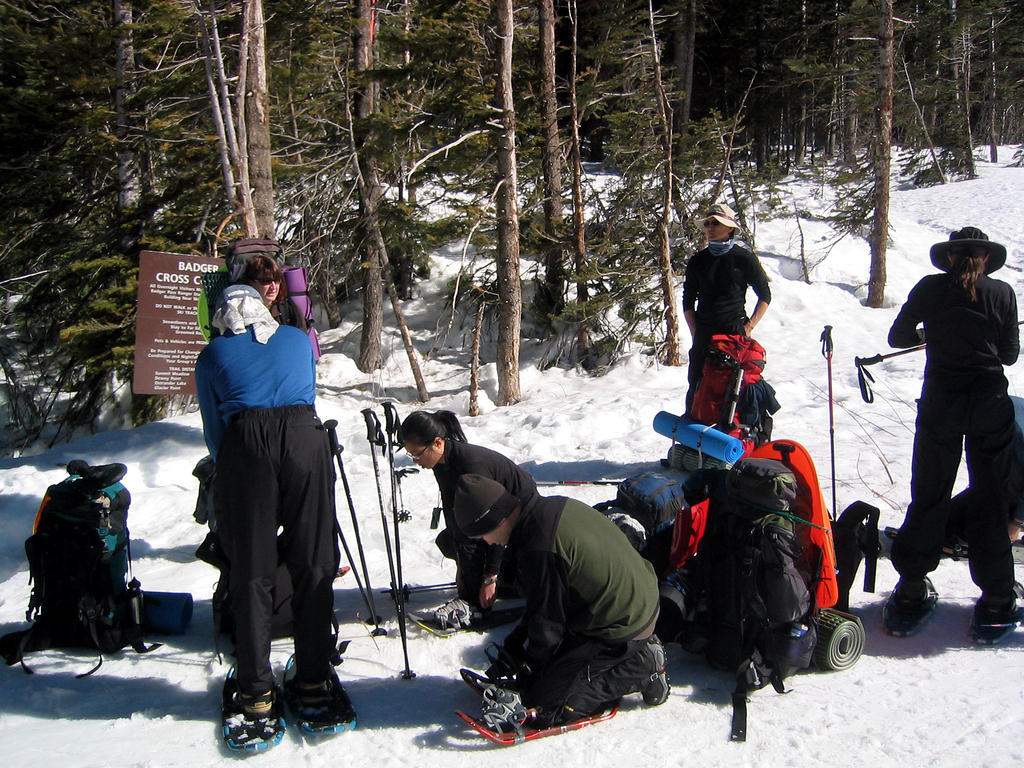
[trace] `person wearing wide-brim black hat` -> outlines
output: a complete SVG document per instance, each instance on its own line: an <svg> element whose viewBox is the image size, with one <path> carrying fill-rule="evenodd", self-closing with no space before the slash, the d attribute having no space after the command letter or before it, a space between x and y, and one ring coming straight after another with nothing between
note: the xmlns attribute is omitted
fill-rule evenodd
<svg viewBox="0 0 1024 768"><path fill-rule="evenodd" d="M654 570L606 516L574 498L538 496L528 507L493 479L470 473L458 478L454 503L455 519L464 534L493 545L510 545L517 554L516 582L527 603L523 620L503 642L501 659L500 679L485 692L485 720L494 727L516 729L524 726L527 708L535 712L528 726L547 727L593 715L614 705L626 694L641 693L647 705L661 705L669 695L664 649L654 632L659 610L658 582Z"/></svg>
<svg viewBox="0 0 1024 768"><path fill-rule="evenodd" d="M892 561L901 578L887 605L887 615L894 617L889 631L900 624L900 616L920 614L935 598L935 590L927 576L937 565L943 544L952 488L964 450L975 501L966 519L972 580L983 590L972 617L972 632L978 641L1024 612L1017 606L1010 538L1011 500L1005 486L1013 464L1014 412L1002 366L1015 363L1019 354L1018 310L1013 287L988 275L1004 265L1007 250L976 227L965 227L931 248L931 261L943 273L927 275L915 285L889 331L889 345L906 348L927 342L923 389L918 405L911 474L911 501L892 551Z"/></svg>
<svg viewBox="0 0 1024 768"><path fill-rule="evenodd" d="M1004 246L989 239L987 235L979 229L974 227L967 227L951 233L949 239L935 244L930 248L930 257L933 265L946 273L952 269L953 257L968 251L984 251L987 256L985 260L984 273L990 274L998 270L1005 264L1007 252Z"/></svg>

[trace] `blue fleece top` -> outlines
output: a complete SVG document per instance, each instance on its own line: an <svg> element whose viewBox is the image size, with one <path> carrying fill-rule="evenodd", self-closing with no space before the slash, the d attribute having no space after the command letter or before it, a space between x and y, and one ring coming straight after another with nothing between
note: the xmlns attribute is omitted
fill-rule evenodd
<svg viewBox="0 0 1024 768"><path fill-rule="evenodd" d="M215 459L228 422L235 413L255 408L268 408L315 403L315 365L311 343L307 335L296 327L280 326L265 344L257 343L250 325L243 334L216 336L196 359L195 378L206 443L211 455Z"/></svg>

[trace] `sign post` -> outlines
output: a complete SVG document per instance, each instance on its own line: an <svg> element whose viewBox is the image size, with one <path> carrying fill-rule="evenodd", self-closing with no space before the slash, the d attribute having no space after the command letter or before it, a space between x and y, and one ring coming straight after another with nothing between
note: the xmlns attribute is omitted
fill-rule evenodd
<svg viewBox="0 0 1024 768"><path fill-rule="evenodd" d="M203 289L202 274L219 270L224 263L224 259L148 251L141 251L139 268L133 388L134 394L195 394L194 367L196 358L207 342L200 330L196 314L199 297Z"/></svg>

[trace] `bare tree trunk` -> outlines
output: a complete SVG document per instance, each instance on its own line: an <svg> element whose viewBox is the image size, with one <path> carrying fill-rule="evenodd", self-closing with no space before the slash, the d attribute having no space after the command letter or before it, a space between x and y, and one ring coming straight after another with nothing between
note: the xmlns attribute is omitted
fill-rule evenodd
<svg viewBox="0 0 1024 768"><path fill-rule="evenodd" d="M378 213L382 190L376 161L367 147L372 137L369 132L359 140L354 129L351 136L355 156L362 213L360 226L369 255L364 275L364 318L359 365L360 370L367 372L380 367L382 361L380 344L383 322L381 286L385 286L403 342L421 401L430 400L419 366L417 356L391 273L387 248L381 231ZM355 53L357 70L365 74L370 68L373 58L373 3L369 0L359 0L360 21L357 25ZM363 84L364 88L358 103L359 117L364 121L375 113L376 107L377 82L371 78ZM376 367L369 367L374 362L369 353L375 353ZM354 122L349 114L350 126Z"/></svg>
<svg viewBox="0 0 1024 768"><path fill-rule="evenodd" d="M515 115L512 80L512 58L514 35L513 0L495 0L497 15L498 68L497 99L501 114L501 129L498 135L497 163L501 184L497 198L497 232L498 236L496 262L497 284L499 294L497 356L498 406L515 404L521 400L519 373L519 351L522 304L521 280L519 270L519 223L518 218Z"/></svg>
<svg viewBox="0 0 1024 768"><path fill-rule="evenodd" d="M238 146L238 164L237 171L240 212L243 218L245 235L249 237L259 237L259 229L252 192L249 162L247 115L247 88L237 84L235 94L236 142ZM250 61L248 54L251 16L248 5L243 3L242 10L242 28L240 36L239 57L239 65L237 83L242 84L248 82ZM211 9L212 23L216 23Z"/></svg>
<svg viewBox="0 0 1024 768"><path fill-rule="evenodd" d="M977 176L973 152L973 135L970 116L971 79L971 52L973 45L969 27L964 25L955 33L951 43L951 61L956 94L957 112L961 119L966 166L968 178L973 178ZM957 31L957 0L950 0L951 27Z"/></svg>
<svg viewBox="0 0 1024 768"><path fill-rule="evenodd" d="M691 114L696 32L697 0L686 0L679 4L679 11L673 26L674 50L673 70L676 87L681 95L676 101L674 109L674 131L676 136L681 136L685 125L689 123Z"/></svg>
<svg viewBox="0 0 1024 768"><path fill-rule="evenodd" d="M807 110L808 97L807 88L799 87L797 93L797 112L793 129L793 147L792 158L795 165L803 164L805 156L807 140ZM800 31L799 56L802 60L806 55L808 44L807 0L801 0L800 7Z"/></svg>
<svg viewBox="0 0 1024 768"><path fill-rule="evenodd" d="M554 0L538 0L539 51L541 122L543 136L542 167L544 187L544 242L542 249L544 255L545 277L538 295L537 307L540 313L558 315L563 311L565 296L565 248L562 231L563 221L562 179L563 164L557 110L555 47L555 21Z"/></svg>
<svg viewBox="0 0 1024 768"><path fill-rule="evenodd" d="M133 116L132 99L136 91L136 69L133 36L133 12L130 0L114 0L113 9L116 38L115 49L115 63L116 85L114 93L115 131L117 142L118 212L122 222L119 246L126 255L134 256L139 249L145 225L134 213L138 207L143 191L143 168L144 158L132 135L132 130L136 122Z"/></svg>
<svg viewBox="0 0 1024 768"><path fill-rule="evenodd" d="M226 199L233 209L237 209L238 190L236 185L235 170L239 165L234 118L231 106L227 80L213 8L211 3L209 24L199 5L194 3L193 9L200 22L200 42L204 57L204 66L209 92L213 122L218 139L219 153Z"/></svg>
<svg viewBox="0 0 1024 768"><path fill-rule="evenodd" d="M907 64L905 59L903 59L903 67L908 86L908 93L915 108L915 112L917 116L929 148L930 155L934 166L943 184L947 183L948 179L939 159L936 149L932 140L928 126L917 100Z"/></svg>
<svg viewBox="0 0 1024 768"><path fill-rule="evenodd" d="M997 122L997 74L996 55L997 51L996 40L996 28L994 14L989 12L989 46L990 64L989 75L988 104L990 159L991 163L998 163L998 146L999 142Z"/></svg>
<svg viewBox="0 0 1024 768"><path fill-rule="evenodd" d="M468 411L469 415L474 417L480 415L478 398L479 388L480 344L485 307L485 303L481 301L477 309L474 325L471 360L470 377L469 407Z"/></svg>
<svg viewBox="0 0 1024 768"><path fill-rule="evenodd" d="M431 399L419 366L417 355L398 295L394 280L390 278L391 268L387 250L379 224L379 218L374 214L370 223L379 258L386 276L385 284L390 303L400 332L417 388L418 396L421 402L425 402ZM373 182L379 185L379 181Z"/></svg>
<svg viewBox="0 0 1024 768"><path fill-rule="evenodd" d="M130 0L113 0L114 22L117 34L115 57L116 76L115 103L115 135L118 141L117 153L118 173L118 206L121 211L133 209L138 205L141 195L141 175L135 152L131 148L128 141L131 126L130 107L129 103L135 92L135 68L132 26L132 6Z"/></svg>
<svg viewBox="0 0 1024 768"><path fill-rule="evenodd" d="M671 261L671 249L670 232L673 196L673 170L672 153L673 147L672 112L662 79L659 48L656 34L653 1L648 0L651 52L657 93L658 113L662 133L661 141L664 154L663 205L658 232L658 266L661 278L662 296L665 315L666 337L662 357L663 363L670 366L680 366L679 323L675 296L674 277Z"/></svg>
<svg viewBox="0 0 1024 768"><path fill-rule="evenodd" d="M363 266L363 293L362 322L359 357L357 363L359 370L366 373L379 369L382 364L381 340L383 328L383 272L381 260L373 233L379 197L381 192L375 163L370 152L359 152L356 161L361 182L359 186L360 200L360 215L356 245L361 254L359 258ZM354 64L357 76L362 77L369 71L373 60L372 27L372 0L357 0L357 17L353 26L353 48ZM353 128L353 147L356 151L366 142L365 125L376 108L376 82L368 77L354 90L355 114L360 126Z"/></svg>
<svg viewBox="0 0 1024 768"><path fill-rule="evenodd" d="M893 0L882 0L879 39L879 55L878 100L876 108L876 134L873 148L874 198L874 215L872 221L870 237L871 261L868 288L867 306L877 308L882 307L886 278L886 259L890 186L891 149L893 114L894 70L893 23Z"/></svg>
<svg viewBox="0 0 1024 768"><path fill-rule="evenodd" d="M570 0L570 10L572 25L572 44L568 90L571 115L570 160L572 184L573 230L572 250L574 267L576 275L576 301L583 308L590 297L586 278L587 256L585 234L585 214L582 183L583 176L579 130L580 122L577 87L578 39L578 16L576 0ZM586 370L591 370L594 363L592 359L592 345L586 312L577 323L576 342L578 359Z"/></svg>
<svg viewBox="0 0 1024 768"><path fill-rule="evenodd" d="M249 167L256 227L258 236L272 239L275 235L273 179L272 175L269 103L269 91L266 56L266 27L262 0L247 0L245 5L247 36L244 50L248 61L245 82L246 97L245 104Z"/></svg>

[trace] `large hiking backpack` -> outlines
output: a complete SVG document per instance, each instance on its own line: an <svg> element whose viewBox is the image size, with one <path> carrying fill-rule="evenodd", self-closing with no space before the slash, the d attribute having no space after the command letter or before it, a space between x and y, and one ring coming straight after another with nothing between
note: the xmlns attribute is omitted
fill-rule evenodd
<svg viewBox="0 0 1024 768"><path fill-rule="evenodd" d="M139 653L154 649L143 644L141 587L131 574L129 534L126 520L131 495L120 482L127 469L122 463L91 467L82 460L68 463L69 478L47 488L36 518L33 533L25 542L32 587L26 618L33 624L30 628L0 637L0 648L8 665L20 661L25 669L24 653L52 648L90 648L99 651L99 660L93 668L79 677L93 673L102 663L102 655L112 653L129 645Z"/></svg>
<svg viewBox="0 0 1024 768"><path fill-rule="evenodd" d="M312 298L308 288L308 273L305 267L286 266L282 261L283 251L277 240L263 238L244 238L235 241L228 246L225 258L225 266L216 271L202 274L203 289L200 294L197 309L197 320L201 331L207 340L216 335L211 323L220 296L228 286L239 279L248 263L256 253L272 257L281 267L288 296L288 303L281 308L293 317L284 317L283 321L299 327L306 332L313 347L315 359L320 359L321 353L312 305Z"/></svg>
<svg viewBox="0 0 1024 768"><path fill-rule="evenodd" d="M829 519L810 457L797 442L779 440L764 445L726 471L717 471L710 499L707 528L691 570L705 612L697 621L705 626L707 659L711 666L736 672L737 685L733 697L733 740L744 740L746 730L746 698L749 692L770 685L783 693L785 678L810 665L815 656L818 611L835 605L838 594Z"/></svg>
<svg viewBox="0 0 1024 768"><path fill-rule="evenodd" d="M775 397L775 390L762 377L766 359L764 348L754 339L739 334L715 334L710 340L701 377L687 415L695 422L711 426L743 440L747 451L770 440L773 427L772 415L781 408Z"/></svg>
<svg viewBox="0 0 1024 768"><path fill-rule="evenodd" d="M765 366L765 349L752 338L737 334L715 334L710 339L701 377L688 414L699 423L724 427L731 427L735 421L740 394L742 390L760 380Z"/></svg>

